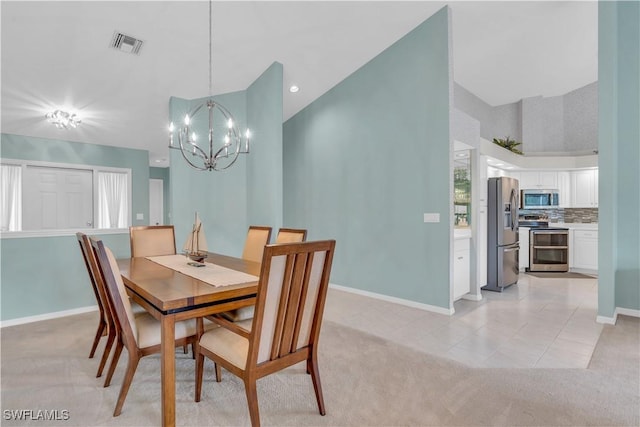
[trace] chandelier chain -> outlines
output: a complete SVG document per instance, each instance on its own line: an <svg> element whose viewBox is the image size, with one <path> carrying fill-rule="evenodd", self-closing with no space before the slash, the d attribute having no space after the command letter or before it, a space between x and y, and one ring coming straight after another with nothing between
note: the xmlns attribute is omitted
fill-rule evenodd
<svg viewBox="0 0 640 427"><path fill-rule="evenodd" d="M212 0L210 0L209 3L209 96L212 97Z"/></svg>
<svg viewBox="0 0 640 427"><path fill-rule="evenodd" d="M209 60L209 95L207 100L196 107L185 116L184 124L177 129L178 145L174 144L174 126L172 121L169 126L169 148L179 150L187 164L197 170L220 171L228 168L234 164L240 154L248 154L250 145L250 133L247 128L245 135L241 135L230 111L213 99L212 83L213 79L213 61L212 54L213 50L212 33L213 20L212 15L212 0L209 0L209 42L208 46ZM208 114L208 152L198 144L192 121L197 113L206 110ZM221 127L226 128L222 140L214 145L214 112Z"/></svg>

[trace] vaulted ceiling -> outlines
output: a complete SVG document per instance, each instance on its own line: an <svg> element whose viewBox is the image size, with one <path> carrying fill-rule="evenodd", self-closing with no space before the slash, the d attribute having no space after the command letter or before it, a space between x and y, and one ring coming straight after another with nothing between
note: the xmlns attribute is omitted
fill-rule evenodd
<svg viewBox="0 0 640 427"><path fill-rule="evenodd" d="M276 60L284 65L284 119L289 118L448 3L452 10L454 80L491 105L499 105L538 95L551 96L563 94L597 80L597 2L567 1L516 2L356 1L215 1L213 5L213 94L243 90ZM1 21L2 132L149 150L151 166L167 166L168 97L199 98L209 94L208 41L208 3L204 1L3 1L0 5ZM45 121L45 113L61 107L77 112L83 120L80 128L60 131ZM108 47L116 30L144 41L138 56ZM290 93L287 88L294 83L300 87L299 93Z"/></svg>

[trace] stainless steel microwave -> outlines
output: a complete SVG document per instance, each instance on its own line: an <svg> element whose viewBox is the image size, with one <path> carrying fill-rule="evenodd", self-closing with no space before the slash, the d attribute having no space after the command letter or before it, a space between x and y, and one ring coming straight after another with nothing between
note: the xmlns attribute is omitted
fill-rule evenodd
<svg viewBox="0 0 640 427"><path fill-rule="evenodd" d="M541 209L554 208L559 206L559 195L557 190L549 189L550 190L530 189L521 190L520 199L520 209Z"/></svg>

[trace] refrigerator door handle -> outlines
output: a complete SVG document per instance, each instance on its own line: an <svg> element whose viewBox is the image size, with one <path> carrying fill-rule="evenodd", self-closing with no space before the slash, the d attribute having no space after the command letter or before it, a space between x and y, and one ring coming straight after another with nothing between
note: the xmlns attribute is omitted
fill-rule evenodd
<svg viewBox="0 0 640 427"><path fill-rule="evenodd" d="M510 196L510 206L511 228L512 231L516 231L518 227L518 204L517 206L518 196L516 190L512 188Z"/></svg>
<svg viewBox="0 0 640 427"><path fill-rule="evenodd" d="M504 252L510 252L517 251L521 248L519 246L516 246L512 247L506 247L504 250Z"/></svg>

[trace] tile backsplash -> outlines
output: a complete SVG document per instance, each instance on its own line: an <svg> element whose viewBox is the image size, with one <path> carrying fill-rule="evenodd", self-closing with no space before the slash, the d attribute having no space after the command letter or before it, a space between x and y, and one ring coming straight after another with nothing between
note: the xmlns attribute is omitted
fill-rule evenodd
<svg viewBox="0 0 640 427"><path fill-rule="evenodd" d="M543 214L548 216L550 222L581 223L598 223L598 208L558 208L556 209L532 210L520 210L521 215L528 214Z"/></svg>

